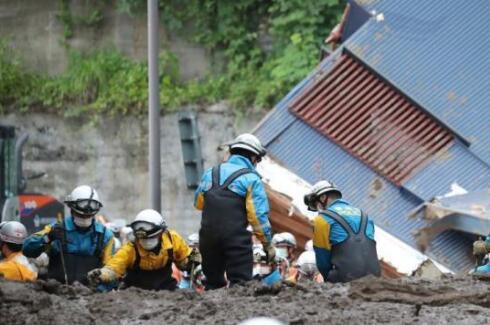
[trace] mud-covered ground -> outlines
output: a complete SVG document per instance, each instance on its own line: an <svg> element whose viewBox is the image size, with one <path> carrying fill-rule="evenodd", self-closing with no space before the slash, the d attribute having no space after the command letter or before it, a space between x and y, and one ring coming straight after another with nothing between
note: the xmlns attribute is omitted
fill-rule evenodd
<svg viewBox="0 0 490 325"><path fill-rule="evenodd" d="M433 281L411 278L396 280L365 278L346 285L318 284L311 283L294 287L283 287L279 290L265 290L256 284L198 294L188 291L166 292L155 292L133 289L107 293L93 293L90 289L80 286L63 286L55 282L19 283L0 280L0 324L196 324L236 324L242 320L256 316L270 316L290 324L490 324L490 282L474 279L470 277L456 277Z"/></svg>

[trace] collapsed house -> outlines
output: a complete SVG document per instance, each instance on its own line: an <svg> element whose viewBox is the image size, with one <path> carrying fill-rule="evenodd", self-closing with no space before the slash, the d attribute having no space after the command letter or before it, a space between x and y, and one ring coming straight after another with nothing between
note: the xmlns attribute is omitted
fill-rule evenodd
<svg viewBox="0 0 490 325"><path fill-rule="evenodd" d="M490 6L484 2L470 4L463 1L368 1L349 1L350 7L343 24L339 47L327 56L311 74L301 82L263 119L254 132L261 140L274 160L307 182L313 183L321 179L333 180L342 190L346 199L367 211L379 229L403 243L413 251L417 250L454 272L466 272L475 266L471 253L472 241L490 232L489 201L490 197L490 110L484 106L489 102L490 66L483 64L490 57L488 39Z"/></svg>

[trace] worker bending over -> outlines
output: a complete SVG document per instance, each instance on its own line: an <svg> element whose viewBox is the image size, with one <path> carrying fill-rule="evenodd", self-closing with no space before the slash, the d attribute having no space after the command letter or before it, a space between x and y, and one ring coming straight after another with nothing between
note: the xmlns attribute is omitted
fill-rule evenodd
<svg viewBox="0 0 490 325"><path fill-rule="evenodd" d="M329 282L347 282L371 274L380 276L380 268L374 238L374 223L359 209L354 207L342 198L342 193L334 184L328 181L320 181L313 186L311 193L306 194L304 200L310 211L318 211L319 215L314 219L314 231L313 244L318 268L325 280Z"/></svg>
<svg viewBox="0 0 490 325"><path fill-rule="evenodd" d="M134 242L127 242L102 268L93 270L88 274L92 283L111 282L121 278L125 286L132 286L150 290L175 290L178 282L172 276L172 263L176 264L180 270L192 270L192 264L199 264L201 260L199 253L191 249L177 232L167 229L167 225L162 215L153 209L146 209L137 214L136 218L131 224L135 238Z"/></svg>

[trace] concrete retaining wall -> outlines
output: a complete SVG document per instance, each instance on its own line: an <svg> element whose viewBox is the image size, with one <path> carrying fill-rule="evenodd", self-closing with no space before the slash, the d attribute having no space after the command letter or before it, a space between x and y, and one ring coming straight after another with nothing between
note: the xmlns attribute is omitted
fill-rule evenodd
<svg viewBox="0 0 490 325"><path fill-rule="evenodd" d="M28 182L28 191L52 194L61 199L79 184L90 184L97 189L105 205L102 212L110 218L124 218L130 221L138 211L148 207L148 135L147 120L130 117L120 118L104 118L95 124L76 119L65 119L57 116L41 114L32 114L27 116L12 115L0 116L0 123L15 125L19 131L28 133L30 137L24 152L24 168L27 173L46 172L46 177ZM186 188L183 161L176 113L161 118L162 127L161 142L162 164L162 198L164 213L168 219L170 226L187 235L199 229L200 215L193 207L193 191ZM226 107L215 106L211 111L198 113L198 119L205 169L221 160L221 155L216 148L223 142L233 138L237 132L249 131L261 116L251 117L236 127L235 117L226 113Z"/></svg>

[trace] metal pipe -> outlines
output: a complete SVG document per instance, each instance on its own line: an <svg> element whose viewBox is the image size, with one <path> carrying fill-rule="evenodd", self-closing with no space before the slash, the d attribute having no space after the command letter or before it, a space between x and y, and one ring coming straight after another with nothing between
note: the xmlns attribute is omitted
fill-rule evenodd
<svg viewBox="0 0 490 325"><path fill-rule="evenodd" d="M149 92L149 168L150 204L152 209L161 212L161 177L160 154L160 123L159 100L159 84L158 61L158 53L159 49L158 42L158 24L159 26L158 0L148 0L147 4L148 16L148 64Z"/></svg>

